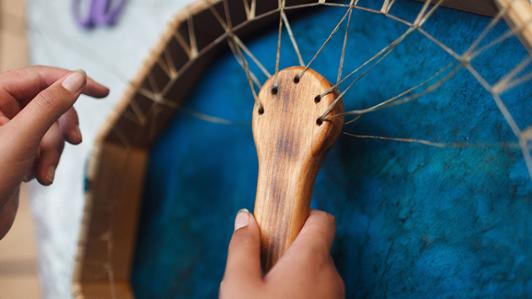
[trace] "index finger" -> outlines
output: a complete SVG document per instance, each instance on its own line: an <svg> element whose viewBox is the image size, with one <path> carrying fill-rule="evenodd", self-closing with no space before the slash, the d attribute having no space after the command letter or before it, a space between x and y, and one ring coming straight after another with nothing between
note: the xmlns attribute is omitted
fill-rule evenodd
<svg viewBox="0 0 532 299"><path fill-rule="evenodd" d="M335 235L336 224L333 216L325 212L316 210L312 210L310 215L297 237L284 254L266 276L270 277L282 276L282 273L298 268L298 264L307 267L305 271L309 269L313 269L321 267L321 263L329 259L330 251Z"/></svg>
<svg viewBox="0 0 532 299"><path fill-rule="evenodd" d="M0 75L0 87L21 103L24 106L40 92L45 89L64 76L72 72L68 70L60 68L45 66L31 66L23 69L9 71L1 74ZM109 89L103 85L88 77L87 84L82 93L89 96L97 98L102 98L108 95Z"/></svg>
<svg viewBox="0 0 532 299"><path fill-rule="evenodd" d="M312 210L310 215L300 232L288 250L299 251L297 250L312 247L318 247L322 249L326 252L330 251L335 236L336 224L334 216L326 212L317 210Z"/></svg>
<svg viewBox="0 0 532 299"><path fill-rule="evenodd" d="M313 275L319 272L325 262L330 261L330 251L336 229L336 221L332 215L322 211L312 210L306 222L294 241L283 255L266 276L266 280L273 280L284 277L284 273L295 271L299 273L310 273Z"/></svg>

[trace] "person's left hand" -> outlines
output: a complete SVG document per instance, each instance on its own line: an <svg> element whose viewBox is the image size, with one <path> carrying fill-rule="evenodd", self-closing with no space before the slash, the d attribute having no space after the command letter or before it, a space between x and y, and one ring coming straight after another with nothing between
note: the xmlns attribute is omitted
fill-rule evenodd
<svg viewBox="0 0 532 299"><path fill-rule="evenodd" d="M56 168L63 150L65 141L71 144L79 144L83 140L79 129L77 113L72 106L81 93L98 98L107 96L109 89L87 77L85 73L81 71L72 72L63 69L40 66L35 66L19 70L11 71L0 74L0 240L6 234L13 222L18 204L18 195L21 182L35 178L43 185L49 185L53 182Z"/></svg>

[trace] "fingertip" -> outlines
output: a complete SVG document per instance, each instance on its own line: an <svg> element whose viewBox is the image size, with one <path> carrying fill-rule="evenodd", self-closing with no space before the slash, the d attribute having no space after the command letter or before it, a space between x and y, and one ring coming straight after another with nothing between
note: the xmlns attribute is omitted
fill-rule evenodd
<svg viewBox="0 0 532 299"><path fill-rule="evenodd" d="M325 223L331 225L331 224L334 225L336 224L336 220L335 216L327 212L320 210L316 210L312 209L309 218L311 217L317 219L314 221L317 221Z"/></svg>
<svg viewBox="0 0 532 299"><path fill-rule="evenodd" d="M240 244L242 240L246 240L250 239L255 240L259 243L259 230L253 215L250 211L246 209L242 209L237 212L234 221L233 235L232 237L230 247L234 244L237 246L236 244Z"/></svg>
<svg viewBox="0 0 532 299"><path fill-rule="evenodd" d="M82 143L83 139L82 134L78 126L75 127L75 128L70 131L69 132L65 138L65 140L69 143L73 145L78 145Z"/></svg>
<svg viewBox="0 0 532 299"><path fill-rule="evenodd" d="M58 123L64 138L67 142L73 145L81 144L82 140L82 135L81 131L79 127L79 119L76 110L72 107L59 118Z"/></svg>
<svg viewBox="0 0 532 299"><path fill-rule="evenodd" d="M336 231L336 221L334 216L326 212L318 210L312 210L301 231L294 242L295 247L303 247L301 248L309 247L310 244L317 243L318 247L324 246L327 250L331 247L335 237Z"/></svg>
<svg viewBox="0 0 532 299"><path fill-rule="evenodd" d="M64 147L64 138L58 124L54 124L47 132L44 136L41 141L39 152L39 156L36 169L36 177L39 183L45 186L51 185L54 181L57 167L59 163Z"/></svg>
<svg viewBox="0 0 532 299"><path fill-rule="evenodd" d="M229 245L227 262L224 277L230 276L242 281L260 281L262 271L260 261L260 234L253 216L247 209L240 209L235 216L233 233Z"/></svg>
<svg viewBox="0 0 532 299"><path fill-rule="evenodd" d="M37 181L42 185L45 186L49 186L54 183L56 169L56 165L46 165L48 166L41 167L38 172L36 176Z"/></svg>
<svg viewBox="0 0 532 299"><path fill-rule="evenodd" d="M83 93L94 98L100 99L104 98L108 96L110 92L110 88L96 81L90 77L88 77L88 82Z"/></svg>
<svg viewBox="0 0 532 299"><path fill-rule="evenodd" d="M99 85L99 91L98 97L100 98L104 98L108 96L110 92L110 88L106 86L102 85Z"/></svg>
<svg viewBox="0 0 532 299"><path fill-rule="evenodd" d="M238 211L234 222L234 231L245 228L249 226L252 220L252 216L250 212L247 209L243 208Z"/></svg>
<svg viewBox="0 0 532 299"><path fill-rule="evenodd" d="M86 86L87 82L87 76L84 70L77 70L73 72L72 72L66 76L63 80L61 84L63 88L72 94L77 94Z"/></svg>
<svg viewBox="0 0 532 299"><path fill-rule="evenodd" d="M230 252L234 249L238 248L242 246L246 247L250 245L250 243L257 243L258 247L260 242L259 237L258 226L257 226L252 213L251 213L246 209L240 209L235 216L233 234L229 246L229 250Z"/></svg>
<svg viewBox="0 0 532 299"><path fill-rule="evenodd" d="M56 166L57 165L50 165L46 171L45 179L47 183L51 185L53 182L55 178Z"/></svg>

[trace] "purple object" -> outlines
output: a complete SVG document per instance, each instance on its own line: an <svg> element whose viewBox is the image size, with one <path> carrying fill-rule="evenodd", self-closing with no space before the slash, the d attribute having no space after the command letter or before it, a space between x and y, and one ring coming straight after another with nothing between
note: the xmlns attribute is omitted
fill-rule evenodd
<svg viewBox="0 0 532 299"><path fill-rule="evenodd" d="M83 0L74 0L73 11L77 22L84 28L89 29L101 26L111 26L115 24L123 11L127 0L86 0L90 1L87 12L83 12L82 5Z"/></svg>

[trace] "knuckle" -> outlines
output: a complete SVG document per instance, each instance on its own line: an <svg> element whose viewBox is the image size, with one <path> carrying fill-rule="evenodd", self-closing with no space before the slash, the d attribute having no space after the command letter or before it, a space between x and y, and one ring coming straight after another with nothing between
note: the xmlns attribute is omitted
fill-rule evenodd
<svg viewBox="0 0 532 299"><path fill-rule="evenodd" d="M304 249L299 256L305 262L311 262L316 265L322 265L327 261L329 256L328 252L327 247L323 242L316 242L312 244L311 244Z"/></svg>
<svg viewBox="0 0 532 299"><path fill-rule="evenodd" d="M336 217L333 215L329 213L326 213L327 218L329 223L333 225L336 225Z"/></svg>
<svg viewBox="0 0 532 299"><path fill-rule="evenodd" d="M335 216L329 213L324 211L316 210L314 213L315 217L319 219L320 221L329 225L335 225L336 221Z"/></svg>
<svg viewBox="0 0 532 299"><path fill-rule="evenodd" d="M57 104L56 98L54 94L51 90L47 89L39 93L35 99L37 103L41 108L50 110L51 109Z"/></svg>
<svg viewBox="0 0 532 299"><path fill-rule="evenodd" d="M328 257L329 255L328 248L327 244L323 241L319 240L312 246L310 246L311 249L314 255L315 254L317 256L324 257Z"/></svg>
<svg viewBox="0 0 532 299"><path fill-rule="evenodd" d="M69 107L71 107L73 103L73 98L69 95L68 95L63 92L58 88L56 86L52 86L40 92L34 100L38 102L38 103L43 109L52 110L57 110L58 113L63 113L67 111Z"/></svg>

